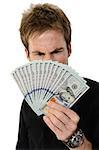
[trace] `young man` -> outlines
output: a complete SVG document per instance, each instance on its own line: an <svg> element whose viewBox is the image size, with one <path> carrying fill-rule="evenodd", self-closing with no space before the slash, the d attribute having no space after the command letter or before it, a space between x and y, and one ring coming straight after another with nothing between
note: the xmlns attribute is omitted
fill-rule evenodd
<svg viewBox="0 0 99 150"><path fill-rule="evenodd" d="M66 150L70 149L81 150L99 150L99 110L98 112L99 105L99 85L97 82L87 79L87 83L91 88L81 97L79 102L74 105L71 109L67 108L57 103L53 102L48 102L49 109L47 115L38 117L24 100L22 104L20 115L20 119L18 139L16 147L17 150L62 150L66 149ZM27 57L30 61L42 59L43 60L50 60L57 61L61 63L68 64L68 58L71 53L71 28L70 23L68 19L62 10L56 6L49 4L39 4L37 5L32 5L30 9L26 11L23 15L21 23L20 30L21 39L25 47Z"/></svg>

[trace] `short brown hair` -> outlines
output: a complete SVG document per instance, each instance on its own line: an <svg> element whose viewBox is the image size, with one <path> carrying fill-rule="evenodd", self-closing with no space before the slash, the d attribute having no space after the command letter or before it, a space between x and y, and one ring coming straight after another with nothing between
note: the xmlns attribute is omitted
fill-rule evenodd
<svg viewBox="0 0 99 150"><path fill-rule="evenodd" d="M71 27L70 22L64 12L58 7L56 5L45 3L46 4L41 4L31 5L31 6L28 10L23 13L23 16L21 22L20 29L20 33L21 39L25 47L28 49L28 41L30 36L34 34L33 33L37 32L41 34L47 30L53 29L56 30L61 30L59 31L63 32L65 40L67 44L67 48L71 41Z"/></svg>

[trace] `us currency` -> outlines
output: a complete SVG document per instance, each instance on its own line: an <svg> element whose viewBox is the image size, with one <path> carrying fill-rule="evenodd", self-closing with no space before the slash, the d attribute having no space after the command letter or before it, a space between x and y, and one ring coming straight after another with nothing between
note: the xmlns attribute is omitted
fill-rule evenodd
<svg viewBox="0 0 99 150"><path fill-rule="evenodd" d="M85 81L82 77L81 78L77 72L67 65L56 62L50 61L38 61L38 60L27 64L18 68L13 72L13 76L15 79L20 89L23 94L25 99L29 105L38 116L44 113L44 109L42 108L46 108L46 103L50 100L54 99L54 101L56 101L60 103L66 107L72 107L73 104L77 102L80 97L89 89L88 85L86 83L86 79Z"/></svg>
<svg viewBox="0 0 99 150"><path fill-rule="evenodd" d="M72 75L70 75L64 83L58 90L57 92L50 100L58 102L66 107L71 108L79 99L89 88L90 87L86 84L80 79Z"/></svg>

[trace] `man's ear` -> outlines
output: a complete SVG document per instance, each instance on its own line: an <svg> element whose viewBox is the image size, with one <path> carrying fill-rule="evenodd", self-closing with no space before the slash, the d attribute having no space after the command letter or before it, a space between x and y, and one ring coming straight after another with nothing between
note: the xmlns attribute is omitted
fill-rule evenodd
<svg viewBox="0 0 99 150"><path fill-rule="evenodd" d="M67 45L69 46L67 47L68 49L68 58L70 56L72 51L71 47L71 43Z"/></svg>
<svg viewBox="0 0 99 150"><path fill-rule="evenodd" d="M26 55L29 60L29 50L25 48Z"/></svg>

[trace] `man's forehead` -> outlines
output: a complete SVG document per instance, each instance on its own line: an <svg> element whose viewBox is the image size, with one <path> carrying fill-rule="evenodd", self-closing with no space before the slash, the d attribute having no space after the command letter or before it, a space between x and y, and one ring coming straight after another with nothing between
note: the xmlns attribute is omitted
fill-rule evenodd
<svg viewBox="0 0 99 150"><path fill-rule="evenodd" d="M65 47L67 47L66 44L66 42L62 33L54 30L47 30L47 31L41 34L37 32L35 32L35 35L34 33L30 39L29 37L29 50L36 51L44 52L48 51L50 52L61 49Z"/></svg>
<svg viewBox="0 0 99 150"><path fill-rule="evenodd" d="M44 35L48 33L51 33L52 35L52 31L54 35L55 31L57 33L61 33L64 37L64 34L61 30L57 29L46 29L48 30L37 31L33 32L30 36L29 39L34 39L38 37L42 37Z"/></svg>

